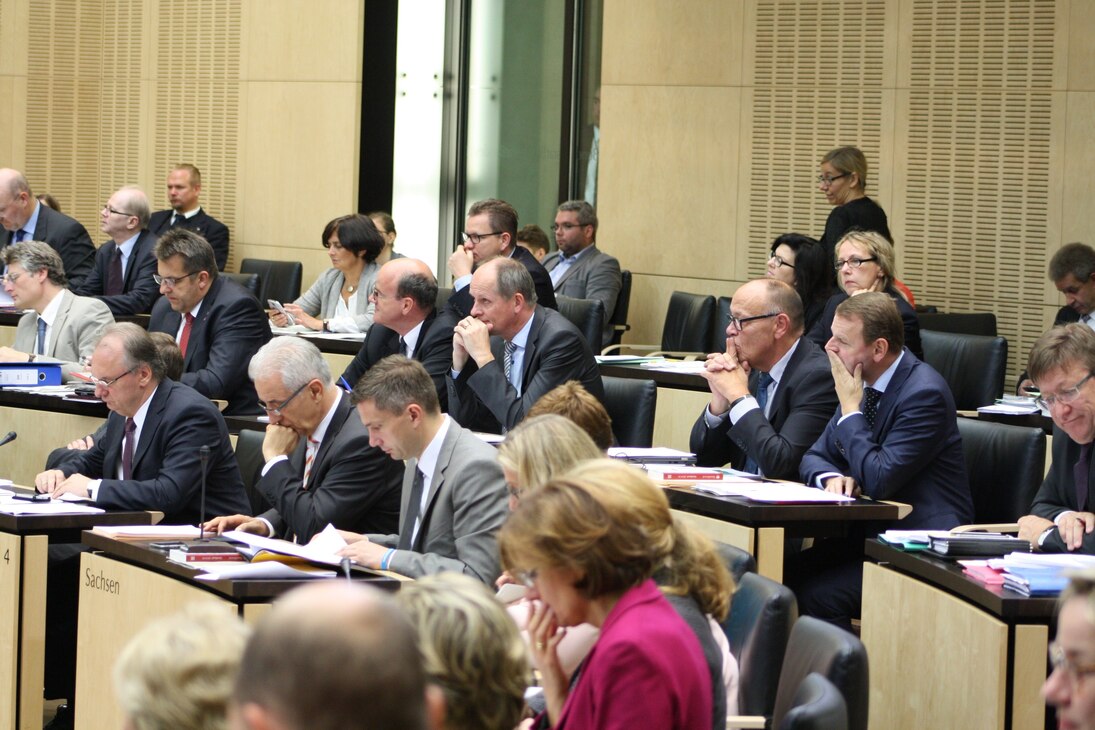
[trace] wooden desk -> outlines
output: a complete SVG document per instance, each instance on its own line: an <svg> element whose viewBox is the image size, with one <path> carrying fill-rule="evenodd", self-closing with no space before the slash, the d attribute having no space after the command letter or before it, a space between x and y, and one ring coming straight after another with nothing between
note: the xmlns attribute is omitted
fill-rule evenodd
<svg viewBox="0 0 1095 730"><path fill-rule="evenodd" d="M739 497L719 497L696 492L689 488L665 488L668 501L679 517L715 540L742 548L753 554L757 561L758 573L782 583L784 559L784 542L786 538L842 536L846 533L849 523L865 521L891 521L904 518L912 511L910 506L898 503L880 502L860 498L853 502L812 504L771 504L755 502Z"/></svg>
<svg viewBox="0 0 1095 730"><path fill-rule="evenodd" d="M689 439L692 427L710 399L710 392L706 381L699 375L658 371L652 370L635 365L603 364L599 366L600 375L654 381L658 388L653 444L689 451Z"/></svg>
<svg viewBox="0 0 1095 730"><path fill-rule="evenodd" d="M1056 601L1052 598L1028 598L1003 588L990 588L965 576L957 563L919 553L906 553L870 539L865 547L868 560L864 567L861 637L868 650L870 662L870 727L887 729L948 727L966 730L1045 727L1045 704L1038 692L1046 676L1048 638Z"/></svg>
<svg viewBox="0 0 1095 730"><path fill-rule="evenodd" d="M122 726L124 718L116 703L112 677L113 666L122 649L131 638L152 620L175 613L191 602L210 602L223 607L227 615L238 615L250 624L262 616L276 597L309 581L245 580L208 582L195 580L198 571L168 561L164 553L151 549L146 542L120 541L86 531L82 541L98 553L85 553L81 560L81 573L76 690L77 697L75 727L90 730ZM400 581L355 569L355 579L388 590L397 590Z"/></svg>
<svg viewBox="0 0 1095 730"><path fill-rule="evenodd" d="M38 730L42 727L43 705L46 591L49 543L79 542L81 531L96 525L151 524L155 514L150 512L109 512L89 515L25 516L0 515L0 727Z"/></svg>

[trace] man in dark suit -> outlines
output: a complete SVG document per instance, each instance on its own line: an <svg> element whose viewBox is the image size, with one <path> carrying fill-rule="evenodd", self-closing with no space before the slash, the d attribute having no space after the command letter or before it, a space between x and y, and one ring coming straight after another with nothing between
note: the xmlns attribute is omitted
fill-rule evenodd
<svg viewBox="0 0 1095 730"><path fill-rule="evenodd" d="M0 169L0 222L6 231L0 239L0 248L15 242L34 240L46 242L60 254L70 287L74 290L78 289L91 270L95 256L95 250L87 230L78 221L39 203L22 173L12 169Z"/></svg>
<svg viewBox="0 0 1095 730"><path fill-rule="evenodd" d="M574 298L600 300L604 307L602 343L591 343L599 353L602 344L611 340L613 334L610 320L615 309L622 282L620 265L617 259L602 252L595 243L598 222L594 208L583 200L566 201L558 208L553 228L559 251L547 255L542 264L549 273L556 294Z"/></svg>
<svg viewBox="0 0 1095 730"><path fill-rule="evenodd" d="M370 446L368 433L350 402L349 395L333 383L328 363L314 344L296 337L276 337L261 348L252 359L248 370L270 420L262 447L265 464L256 487L273 507L255 518L240 514L215 518L207 526L218 533L233 529L306 543L330 523L340 529L362 532L395 532L398 526L402 466L388 458L380 449Z"/></svg>
<svg viewBox="0 0 1095 730"><path fill-rule="evenodd" d="M515 261L498 258L479 267L470 286L474 301L472 315L460 321L454 332L452 370L448 384L450 412L464 427L497 433L514 427L543 394L570 380L576 380L603 403L604 393L598 367L588 344L579 330L558 312L537 305L532 280L525 268Z"/></svg>
<svg viewBox="0 0 1095 730"><path fill-rule="evenodd" d="M149 324L149 332L164 332L174 337L183 354L185 371L181 381L209 398L228 400L227 415L258 414L260 409L254 386L247 374L247 364L258 349L272 338L266 313L252 295L234 282L218 276L212 249L201 236L184 228L170 229L157 241L154 251L158 263L156 279L164 296L154 305Z"/></svg>
<svg viewBox="0 0 1095 730"><path fill-rule="evenodd" d="M511 258L525 266L533 280L538 302L543 307L557 309L553 285L546 270L526 248L516 245L518 218L516 210L507 202L496 199L486 199L472 204L469 210L463 235L464 244L456 249L448 261L449 269L454 279L454 291L446 306L460 319L470 315L473 303L470 285L473 272L485 263L498 257Z"/></svg>
<svg viewBox="0 0 1095 730"><path fill-rule="evenodd" d="M1046 552L1078 552L1095 555L1095 476L1091 467L1092 445L1095 440L1095 383L1091 382L1095 373L1095 333L1085 323L1074 323L1052 328L1033 345L1027 367L1040 393L1041 404L1050 411L1055 424L1052 442L1052 465L1033 502L1030 514L1019 519L1019 536L1030 541L1034 549Z"/></svg>
<svg viewBox="0 0 1095 730"><path fill-rule="evenodd" d="M367 567L389 569L414 578L444 571L463 572L492 586L500 571L495 534L506 517L508 491L493 448L441 412L432 381L420 362L393 354L372 367L354 387L352 398L374 444L396 460L405 460L399 534L375 534L351 536L342 554Z"/></svg>
<svg viewBox="0 0 1095 730"><path fill-rule="evenodd" d="M838 403L829 361L824 352L802 334L804 326L802 301L791 286L773 279L762 279L746 283L734 293L725 352L708 356L705 373L713 398L693 427L690 444L700 466L720 466L729 463L735 468L778 479L797 480L802 456L821 434Z"/></svg>
<svg viewBox="0 0 1095 730"><path fill-rule="evenodd" d="M169 201L172 207L152 214L148 227L155 235L160 236L172 228L181 227L199 234L209 242L214 252L217 269L223 271L227 263L229 251L229 230L225 225L206 213L200 206L199 199L201 188L201 174L196 166L189 164L180 164L169 173L167 185Z"/></svg>
<svg viewBox="0 0 1095 730"><path fill-rule="evenodd" d="M357 354L342 374L342 378L351 388L368 369L385 357L394 354L400 354L422 362L435 384L443 411L448 410L447 380L452 358L452 333L457 319L448 309L438 312L435 308L438 288L433 274L424 262L409 257L390 260L379 270L371 298L374 305L374 320L368 336Z"/></svg>
<svg viewBox="0 0 1095 730"><path fill-rule="evenodd" d="M888 293L869 292L846 299L837 308L828 350L840 407L822 435L804 456L799 474L804 482L836 493L899 501L912 505L912 513L894 527L923 530L946 530L972 520L972 503L954 402L946 383L939 374L903 347L904 330L899 310ZM786 583L795 590L801 613L816 616L850 629L850 621L859 615L864 539L891 525L882 525L845 539L825 539L790 562Z"/></svg>
<svg viewBox="0 0 1095 730"><path fill-rule="evenodd" d="M111 239L98 248L92 270L76 293L101 299L115 316L149 313L159 293L154 277L157 271L153 247L157 237L147 229L149 221L149 202L143 191L135 187L123 187L113 194L101 212L100 228Z"/></svg>

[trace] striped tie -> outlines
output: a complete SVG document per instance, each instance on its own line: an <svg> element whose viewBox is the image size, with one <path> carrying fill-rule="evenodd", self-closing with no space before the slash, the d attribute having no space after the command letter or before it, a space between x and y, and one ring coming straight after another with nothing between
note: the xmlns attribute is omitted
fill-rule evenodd
<svg viewBox="0 0 1095 730"><path fill-rule="evenodd" d="M310 437L306 449L306 458L302 483L302 488L308 490L308 482L310 475L312 465L319 446L320 442Z"/></svg>
<svg viewBox="0 0 1095 730"><path fill-rule="evenodd" d="M513 356L516 352L517 346L514 342L508 340L505 344L503 364L505 377L507 381L513 384L512 372L513 368Z"/></svg>

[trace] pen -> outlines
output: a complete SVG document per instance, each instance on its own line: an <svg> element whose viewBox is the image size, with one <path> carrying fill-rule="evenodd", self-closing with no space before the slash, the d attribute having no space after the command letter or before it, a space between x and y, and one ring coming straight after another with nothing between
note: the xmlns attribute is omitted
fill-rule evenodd
<svg viewBox="0 0 1095 730"><path fill-rule="evenodd" d="M340 376L340 381L344 389L348 392L352 392L352 387L345 378L344 376Z"/></svg>
<svg viewBox="0 0 1095 730"><path fill-rule="evenodd" d="M40 493L39 494L29 495L18 494L12 495L12 499L31 502L49 502L51 498L48 494Z"/></svg>

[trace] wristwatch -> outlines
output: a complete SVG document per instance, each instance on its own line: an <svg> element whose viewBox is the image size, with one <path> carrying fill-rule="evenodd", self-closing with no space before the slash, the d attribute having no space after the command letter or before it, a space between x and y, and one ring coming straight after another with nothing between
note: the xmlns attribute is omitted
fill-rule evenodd
<svg viewBox="0 0 1095 730"><path fill-rule="evenodd" d="M329 325L329 320L323 320L322 322L323 328L323 332L330 332Z"/></svg>

